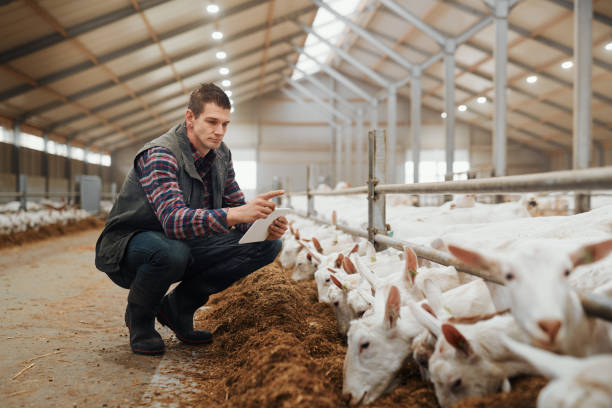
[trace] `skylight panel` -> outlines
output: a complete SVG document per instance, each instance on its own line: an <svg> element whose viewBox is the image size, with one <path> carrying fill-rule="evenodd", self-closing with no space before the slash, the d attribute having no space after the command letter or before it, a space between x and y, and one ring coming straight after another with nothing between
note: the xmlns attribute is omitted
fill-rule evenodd
<svg viewBox="0 0 612 408"><path fill-rule="evenodd" d="M336 19L333 14L324 9L319 8L312 26L315 32L332 43L337 44L341 38L346 26L344 23ZM308 34L304 47L304 51L321 63L327 63L331 52L330 47L323 43L313 35ZM359 3L363 0L322 0L340 14L350 18L355 12ZM303 54L298 59L297 67L301 70L309 74L313 74L319 71L319 66ZM295 69L291 78L295 80L302 78L303 74Z"/></svg>

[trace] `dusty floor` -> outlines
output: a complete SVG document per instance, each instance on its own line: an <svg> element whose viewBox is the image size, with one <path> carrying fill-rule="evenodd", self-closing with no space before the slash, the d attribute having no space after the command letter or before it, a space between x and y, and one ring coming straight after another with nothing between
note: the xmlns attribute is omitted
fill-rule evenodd
<svg viewBox="0 0 612 408"><path fill-rule="evenodd" d="M211 300L196 316L196 326L210 329L215 335L214 344L202 347L190 347L179 343L170 331L158 327L168 346L163 357L138 356L131 353L123 318L127 291L117 287L93 266L93 251L99 228L83 232L0 250L0 395L6 407L141 406L184 407L205 405L227 407L336 407L345 405L341 397L342 365L345 349L335 330L334 316L328 306L317 303L314 282L294 283L277 264L263 268ZM408 365L399 388L369 406L376 407L437 407L432 387L420 380L414 366ZM538 377L514 380L512 393L464 401L460 407L534 407L537 393L546 382Z"/></svg>

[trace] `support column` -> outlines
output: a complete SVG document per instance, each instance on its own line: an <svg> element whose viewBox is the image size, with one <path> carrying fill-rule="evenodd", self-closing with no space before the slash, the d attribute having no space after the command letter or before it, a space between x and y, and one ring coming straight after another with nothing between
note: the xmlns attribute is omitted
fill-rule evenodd
<svg viewBox="0 0 612 408"><path fill-rule="evenodd" d="M377 128L378 126L378 102L375 98L371 104L371 123L369 129L372 130Z"/></svg>
<svg viewBox="0 0 612 408"><path fill-rule="evenodd" d="M341 181L343 181L342 166L342 152L343 132L342 127L338 125L336 128L336 184ZM335 186L330 186L333 188Z"/></svg>
<svg viewBox="0 0 612 408"><path fill-rule="evenodd" d="M67 198L67 203L70 203L73 198L72 193L72 186L73 188L72 178L71 153L72 147L70 142L69 141L66 145L67 149L67 155L65 165L65 170L66 178L68 182L68 191L69 195Z"/></svg>
<svg viewBox="0 0 612 408"><path fill-rule="evenodd" d="M354 175L352 171L352 157L353 159L352 150L352 122L348 119L345 123L345 168L344 172L346 181L354 185Z"/></svg>
<svg viewBox="0 0 612 408"><path fill-rule="evenodd" d="M12 172L15 176L15 191L20 192L20 182L19 178L21 173L21 162L20 158L21 140L21 123L15 122L12 130L13 134L12 155Z"/></svg>
<svg viewBox="0 0 612 408"><path fill-rule="evenodd" d="M446 173L445 180L450 180L449 175L453 172L454 152L454 140L455 106L454 95L455 61L454 56L456 45L454 40L449 39L445 42L444 53L444 64L445 76L444 80L445 94L445 108L446 112L445 127L445 138L446 168Z"/></svg>
<svg viewBox="0 0 612 408"><path fill-rule="evenodd" d="M421 79L421 71L419 68L415 68L412 73L411 90L411 114L412 138L411 142L412 150L413 172L413 182L418 184L419 180L420 153L421 131L421 100L422 96Z"/></svg>
<svg viewBox="0 0 612 408"><path fill-rule="evenodd" d="M388 89L387 114L388 144L388 149L387 156L388 160L387 173L387 183L394 184L397 182L395 178L396 172L395 160L396 156L397 132L397 90L395 86L390 86Z"/></svg>
<svg viewBox="0 0 612 408"><path fill-rule="evenodd" d="M590 167L590 161L592 138L592 121L591 104L592 90L591 86L592 68L592 19L593 15L592 0L579 0L574 3L574 60L575 64L574 75L573 126L573 169L582 169ZM586 195L577 195L575 204L576 212L584 212L590 210L590 197Z"/></svg>
<svg viewBox="0 0 612 408"><path fill-rule="evenodd" d="M365 168L364 163L364 123L364 113L362 108L359 108L357 114L358 115L357 120L356 141L357 145L357 157L356 172L358 180L356 184L360 186L363 185L367 177L364 171Z"/></svg>
<svg viewBox="0 0 612 408"><path fill-rule="evenodd" d="M494 76L494 99L495 97L494 121L492 159L495 176L506 176L507 166L507 153L506 149L507 143L506 129L507 99L507 49L509 4L507 0L497 0L494 5L495 25L495 35L494 58L495 65Z"/></svg>

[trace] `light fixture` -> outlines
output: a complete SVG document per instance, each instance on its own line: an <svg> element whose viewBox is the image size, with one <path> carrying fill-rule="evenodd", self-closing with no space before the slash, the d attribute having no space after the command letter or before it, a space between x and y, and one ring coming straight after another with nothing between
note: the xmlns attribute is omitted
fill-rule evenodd
<svg viewBox="0 0 612 408"><path fill-rule="evenodd" d="M221 40L223 37L223 33L219 31L214 31L212 34L212 38L215 40Z"/></svg>
<svg viewBox="0 0 612 408"><path fill-rule="evenodd" d="M232 105L233 107L234 103L233 99L230 98L229 100L231 105Z"/></svg>
<svg viewBox="0 0 612 408"><path fill-rule="evenodd" d="M216 58L220 60L226 59L227 55L226 52L222 51L218 51L217 53L216 51Z"/></svg>
<svg viewBox="0 0 612 408"><path fill-rule="evenodd" d="M230 110L231 113L235 112L233 111L235 110L233 106L232 106Z"/></svg>
<svg viewBox="0 0 612 408"><path fill-rule="evenodd" d="M226 79L222 81L222 85L223 87L227 87L231 86L231 81L228 79Z"/></svg>
<svg viewBox="0 0 612 408"><path fill-rule="evenodd" d="M605 50L608 51L612 51L612 42L608 42L605 46Z"/></svg>
<svg viewBox="0 0 612 408"><path fill-rule="evenodd" d="M216 14L218 13L220 9L218 5L214 3L211 3L206 6L206 11L210 14Z"/></svg>
<svg viewBox="0 0 612 408"><path fill-rule="evenodd" d="M467 110L467 106L462 104L463 105L459 105L458 108L458 110L461 112L465 112Z"/></svg>
<svg viewBox="0 0 612 408"><path fill-rule="evenodd" d="M232 91L230 90L226 90L225 92L228 97L231 97L232 95Z"/></svg>
<svg viewBox="0 0 612 408"><path fill-rule="evenodd" d="M485 96L481 96L477 98L477 103L482 104L486 103L487 99Z"/></svg>
<svg viewBox="0 0 612 408"><path fill-rule="evenodd" d="M225 67L222 67L219 69L219 73L222 75L228 75L230 71L229 72L229 68Z"/></svg>
<svg viewBox="0 0 612 408"><path fill-rule="evenodd" d="M441 114L441 118L445 119L447 117L447 113L446 112L442 112Z"/></svg>
<svg viewBox="0 0 612 408"><path fill-rule="evenodd" d="M533 83L537 82L538 78L536 75L532 75L530 76L529 76L525 79L527 83L533 84Z"/></svg>
<svg viewBox="0 0 612 408"><path fill-rule="evenodd" d="M573 67L573 62L570 60L566 61L564 61L561 65L562 68L565 69L569 69Z"/></svg>

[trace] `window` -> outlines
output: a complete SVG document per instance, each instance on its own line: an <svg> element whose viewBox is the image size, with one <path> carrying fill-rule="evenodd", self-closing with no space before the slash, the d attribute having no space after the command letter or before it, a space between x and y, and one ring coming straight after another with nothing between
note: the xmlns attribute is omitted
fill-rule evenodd
<svg viewBox="0 0 612 408"><path fill-rule="evenodd" d="M86 150L76 147L71 147L70 158L82 161L87 160L88 163L96 164L100 164L107 167L111 166L111 159L110 155L90 152L86 154ZM23 132L22 131L17 142L19 146L40 151L45 151L44 138ZM68 155L68 145L49 140L47 146L47 153L65 157ZM0 142L14 144L15 142L13 131L0 127Z"/></svg>
<svg viewBox="0 0 612 408"><path fill-rule="evenodd" d="M444 181L446 172L446 159L444 150L426 150L421 152L419 164L419 182L433 182ZM455 153L455 160L453 163L453 173L461 173L453 175L455 180L463 180L467 179L467 172L470 166L468 158L468 154L467 150L457 150ZM414 182L414 169L413 160L405 161L405 183L410 183ZM411 157L411 152L407 151L406 157Z"/></svg>
<svg viewBox="0 0 612 408"><path fill-rule="evenodd" d="M233 161L233 165L235 172L236 176L236 180L242 191L243 190L255 190L257 186L257 165L256 161L252 160L239 160L237 161Z"/></svg>

